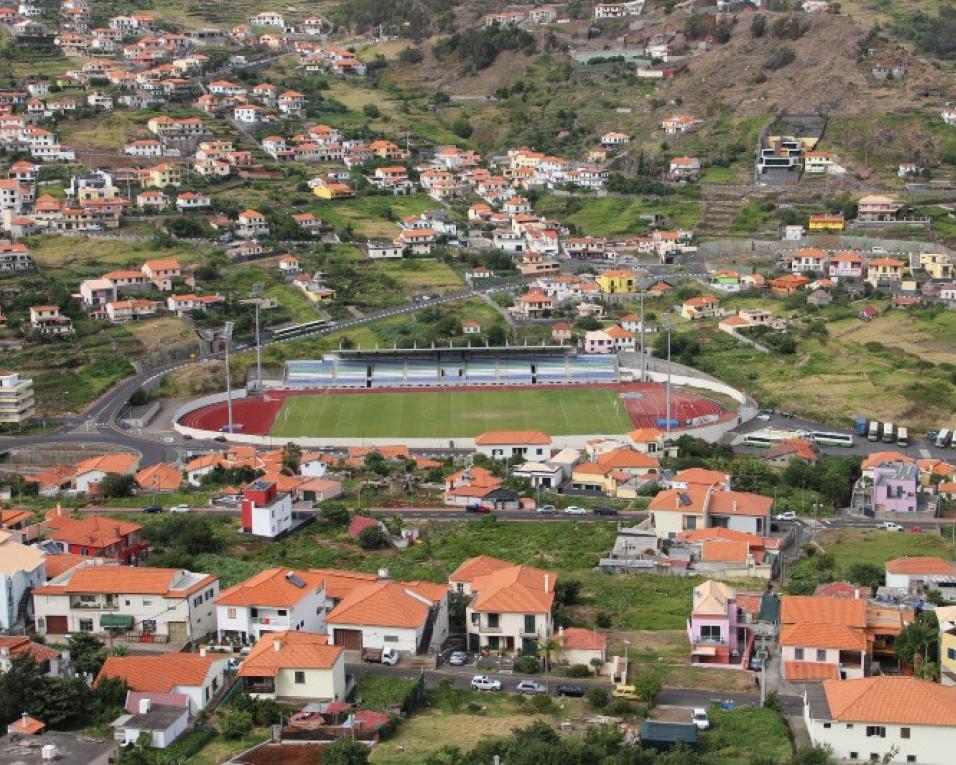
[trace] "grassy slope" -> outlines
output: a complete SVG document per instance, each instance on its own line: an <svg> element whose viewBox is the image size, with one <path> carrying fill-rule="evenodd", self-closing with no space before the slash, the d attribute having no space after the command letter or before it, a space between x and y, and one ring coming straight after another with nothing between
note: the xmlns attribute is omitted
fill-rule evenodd
<svg viewBox="0 0 956 765"><path fill-rule="evenodd" d="M623 410L615 409L616 393L606 390L574 389L558 391L519 390L515 391L496 390L358 394L297 397L289 400L277 419L273 434L278 437L317 435L343 437L470 437L489 430L502 429L540 429L552 435L565 435L596 432L625 433L632 425Z"/></svg>

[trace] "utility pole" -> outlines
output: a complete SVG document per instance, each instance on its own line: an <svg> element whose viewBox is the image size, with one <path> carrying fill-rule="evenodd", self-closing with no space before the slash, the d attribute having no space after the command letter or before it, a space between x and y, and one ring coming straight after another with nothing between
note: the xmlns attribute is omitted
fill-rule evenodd
<svg viewBox="0 0 956 765"><path fill-rule="evenodd" d="M666 395L666 436L669 441L671 433L671 333L672 327L670 318L665 314L662 318L663 325L667 333L667 370L666 387L665 391Z"/></svg>
<svg viewBox="0 0 956 765"><path fill-rule="evenodd" d="M645 328L644 292L645 293L643 286L640 291L640 339L641 361L641 382L647 381L646 366Z"/></svg>
<svg viewBox="0 0 956 765"><path fill-rule="evenodd" d="M231 435L233 431L233 413L231 397L231 377L229 352L234 326L234 322L227 320L221 333L221 337L225 342L225 369L226 381L227 403L228 431Z"/></svg>
<svg viewBox="0 0 956 765"><path fill-rule="evenodd" d="M257 389L261 391L262 385L261 352L259 310L260 312L261 298L264 287L263 283L258 283L252 286L251 296L254 302L255 308L255 335L256 349Z"/></svg>

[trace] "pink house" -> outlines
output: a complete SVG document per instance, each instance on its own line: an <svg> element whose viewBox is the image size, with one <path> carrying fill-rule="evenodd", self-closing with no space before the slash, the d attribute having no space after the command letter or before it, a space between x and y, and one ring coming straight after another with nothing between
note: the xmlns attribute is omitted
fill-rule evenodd
<svg viewBox="0 0 956 765"><path fill-rule="evenodd" d="M828 271L829 277L835 279L861 279L863 275L865 266L865 262L862 256L858 253L850 251L844 251L836 254L830 259Z"/></svg>
<svg viewBox="0 0 956 765"><path fill-rule="evenodd" d="M738 603L738 596L734 590L722 582L707 580L694 589L692 614L687 626L688 636L692 650L692 661L696 664L723 665L729 668L746 667L753 635L746 622L744 610ZM759 598L747 595L747 602L754 601L759 609Z"/></svg>

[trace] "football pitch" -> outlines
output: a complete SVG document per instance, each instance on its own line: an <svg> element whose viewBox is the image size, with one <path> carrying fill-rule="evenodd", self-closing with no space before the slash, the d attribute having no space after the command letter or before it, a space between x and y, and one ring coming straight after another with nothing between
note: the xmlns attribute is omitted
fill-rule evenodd
<svg viewBox="0 0 956 765"><path fill-rule="evenodd" d="M275 437L310 437L467 438L492 430L539 430L553 436L628 433L633 426L615 390L584 388L441 390L422 392L355 393L295 396L288 398L277 417L270 433Z"/></svg>

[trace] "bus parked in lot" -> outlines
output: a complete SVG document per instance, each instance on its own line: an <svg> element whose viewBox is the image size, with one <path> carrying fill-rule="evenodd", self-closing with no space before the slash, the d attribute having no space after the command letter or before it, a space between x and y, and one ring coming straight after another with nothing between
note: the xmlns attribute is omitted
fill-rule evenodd
<svg viewBox="0 0 956 765"><path fill-rule="evenodd" d="M882 438L883 442L888 443L892 443L895 438L895 431L893 423L889 422L885 422L883 425L883 431Z"/></svg>
<svg viewBox="0 0 956 765"><path fill-rule="evenodd" d="M906 427L900 426L897 432L897 446L905 447L909 445L908 434L908 430Z"/></svg>
<svg viewBox="0 0 956 765"><path fill-rule="evenodd" d="M852 447L854 443L853 435L830 432L810 432L810 440L819 445L842 447Z"/></svg>
<svg viewBox="0 0 956 765"><path fill-rule="evenodd" d="M763 429L749 433L744 436L743 443L746 446L768 448L773 445L788 440L801 437L806 434L803 432L799 432L770 429Z"/></svg>
<svg viewBox="0 0 956 765"><path fill-rule="evenodd" d="M880 437L880 427L879 422L874 420L869 423L868 440L874 442L879 441Z"/></svg>

